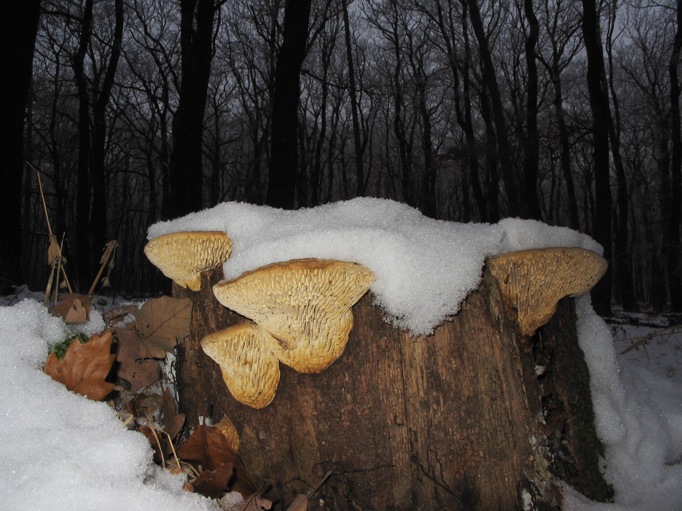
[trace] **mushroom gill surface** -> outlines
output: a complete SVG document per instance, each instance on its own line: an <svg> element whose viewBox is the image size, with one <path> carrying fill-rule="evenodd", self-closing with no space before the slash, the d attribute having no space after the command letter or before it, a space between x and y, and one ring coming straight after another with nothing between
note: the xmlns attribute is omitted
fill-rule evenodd
<svg viewBox="0 0 682 511"><path fill-rule="evenodd" d="M580 248L547 248L513 252L489 258L487 264L492 275L497 281L505 302L517 311L517 320L522 336L532 336L537 329L547 323L555 312L558 301L563 297L580 295L590 290L606 272L607 266L606 260L593 251Z"/></svg>
<svg viewBox="0 0 682 511"><path fill-rule="evenodd" d="M332 260L310 259L301 259L268 265L247 273L234 280L220 282L214 286L214 294L221 304L252 320L275 336L266 342L279 360L301 373L318 373L325 369L342 355L354 322L351 307L366 293L374 279L373 273L365 267L356 263Z"/></svg>
<svg viewBox="0 0 682 511"><path fill-rule="evenodd" d="M232 243L228 236L222 231L196 231L194 232L177 232L160 236L149 241L143 249L147 257L166 276L174 281L179 285L197 292L201 286L201 272L219 266L230 257L232 249Z"/></svg>
<svg viewBox="0 0 682 511"><path fill-rule="evenodd" d="M275 396L280 377L279 362L267 345L266 338L270 337L269 333L253 323L241 323L226 329L214 332L204 337L201 341L202 350L219 365L227 388L236 400L253 408L258 409L263 408L272 402Z"/></svg>

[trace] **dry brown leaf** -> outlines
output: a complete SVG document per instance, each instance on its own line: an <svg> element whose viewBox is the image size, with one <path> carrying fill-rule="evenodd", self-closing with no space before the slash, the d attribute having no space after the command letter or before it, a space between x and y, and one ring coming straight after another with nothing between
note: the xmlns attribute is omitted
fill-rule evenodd
<svg viewBox="0 0 682 511"><path fill-rule="evenodd" d="M221 431L214 427L199 425L183 445L177 448L176 452L179 458L203 469L201 476L190 482L196 492L207 496L214 497L220 496L230 490L239 492L242 496L251 495L256 492L256 488L251 478L243 467L237 454L229 445Z"/></svg>
<svg viewBox="0 0 682 511"><path fill-rule="evenodd" d="M158 420L159 424L171 438L175 438L181 430L185 422L185 415L177 413L174 400L170 390L166 388L163 395L163 399L160 407Z"/></svg>
<svg viewBox="0 0 682 511"><path fill-rule="evenodd" d="M180 299L163 296L159 298L148 300L135 314L137 320L136 326L149 353L155 358L164 358L166 353L173 350L177 342L188 336L189 332L192 307L192 301L186 298Z"/></svg>
<svg viewBox="0 0 682 511"><path fill-rule="evenodd" d="M127 304L129 305L124 305L110 309L103 313L103 318L107 325L110 325L118 322L124 320L125 316L129 314L134 314L138 309L137 305L131 304Z"/></svg>
<svg viewBox="0 0 682 511"><path fill-rule="evenodd" d="M235 452L239 450L240 441L238 432L236 428L232 422L227 415L224 415L220 422L216 423L214 427L218 428L223 434L227 440L230 446Z"/></svg>
<svg viewBox="0 0 682 511"><path fill-rule="evenodd" d="M129 392L136 393L159 380L160 376L160 369L158 361L152 358L139 336L137 330L130 328L115 328L117 342L116 359L118 363L117 374L120 379L124 380L130 384Z"/></svg>
<svg viewBox="0 0 682 511"><path fill-rule="evenodd" d="M51 308L51 315L62 317L67 324L75 324L84 323L89 320L89 314L91 306L90 302L87 296L75 293L68 293L63 297L61 301Z"/></svg>
<svg viewBox="0 0 682 511"><path fill-rule="evenodd" d="M61 250L58 242L56 237L53 233L50 237L50 243L48 249L48 253L47 257L48 261L48 265L52 266L60 255L61 254Z"/></svg>
<svg viewBox="0 0 682 511"><path fill-rule="evenodd" d="M308 509L309 498L303 494L298 494L295 498L293 502L291 503L287 509L287 511L307 511Z"/></svg>
<svg viewBox="0 0 682 511"><path fill-rule="evenodd" d="M226 511L267 511L272 509L273 503L272 501L256 494L252 495L246 499L234 492L226 493L218 502L221 508Z"/></svg>
<svg viewBox="0 0 682 511"><path fill-rule="evenodd" d="M112 335L109 330L100 335L94 334L86 343L82 344L76 338L72 341L61 362L55 353L50 353L45 366L44 371L54 379L64 384L68 389L94 400L103 400L114 388L114 384L104 381L111 369L115 356L111 353Z"/></svg>

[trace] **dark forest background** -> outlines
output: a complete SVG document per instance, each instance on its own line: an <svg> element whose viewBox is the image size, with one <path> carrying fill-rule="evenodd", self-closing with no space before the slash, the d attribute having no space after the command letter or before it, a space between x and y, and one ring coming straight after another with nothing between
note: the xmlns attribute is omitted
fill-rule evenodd
<svg viewBox="0 0 682 511"><path fill-rule="evenodd" d="M63 244L69 275L82 293L91 285L105 243L113 238L119 242L109 293L145 294L159 289L162 279L142 254L148 225L229 200L287 208L307 207L358 196L386 197L410 204L432 218L468 222L494 222L506 216L533 218L587 232L603 245L611 270L594 294L595 307L605 315L615 303L626 309L682 310L680 93L678 71L682 41L680 0L501 0L23 0L0 0L0 116L5 134L0 139L0 285L26 283L33 289L44 289L51 268L46 263L50 229ZM51 221L47 226L38 175Z"/></svg>

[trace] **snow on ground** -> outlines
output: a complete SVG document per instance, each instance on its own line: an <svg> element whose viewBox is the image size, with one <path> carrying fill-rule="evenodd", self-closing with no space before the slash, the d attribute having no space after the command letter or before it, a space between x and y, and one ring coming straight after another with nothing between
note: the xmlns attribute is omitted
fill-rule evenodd
<svg viewBox="0 0 682 511"><path fill-rule="evenodd" d="M373 269L377 278L371 289L390 320L417 333L428 332L444 319L456 313L467 293L478 285L485 257L513 250L554 246L579 246L601 251L592 239L565 228L549 227L534 221L505 220L497 224L458 224L427 219L412 208L390 201L375 199L357 199L306 210L286 211L229 202L178 220L151 226L149 238L177 230L225 230L233 241L233 256L224 266L228 278L271 262L306 257L321 257L356 261ZM137 509L168 511L212 509L212 502L181 491L182 481L161 471L152 464L151 451L142 435L128 431L106 404L93 402L70 392L41 372L49 344L67 337L70 330L35 300L26 300L0 309L0 491L6 510L102 510ZM619 356L627 341L615 341L609 326L593 312L587 295L577 299L579 338L590 370L598 433L606 446L605 475L617 491L615 504L595 504L567 488L564 510L607 511L682 510L682 334L650 341L646 349ZM93 333L104 326L96 312L86 330ZM615 328L618 339L632 335L625 326Z"/></svg>

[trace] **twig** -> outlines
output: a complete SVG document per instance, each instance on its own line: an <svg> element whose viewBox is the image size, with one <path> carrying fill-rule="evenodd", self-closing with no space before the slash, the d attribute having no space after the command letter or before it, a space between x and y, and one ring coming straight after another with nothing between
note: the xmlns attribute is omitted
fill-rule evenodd
<svg viewBox="0 0 682 511"><path fill-rule="evenodd" d="M87 294L89 296L93 294L96 286L106 266L112 258L114 253L117 246L116 240L111 240L106 244L104 248L104 252L100 260L101 265L97 274L93 281L91 286Z"/></svg>
<svg viewBox="0 0 682 511"><path fill-rule="evenodd" d="M314 497L314 496L321 488L333 474L333 473L330 469L324 476L317 486L313 488L309 491L307 495L309 499Z"/></svg>
<svg viewBox="0 0 682 511"><path fill-rule="evenodd" d="M38 180L39 189L50 241L50 248L53 244L57 246L57 256L47 263L52 265L52 268L43 300L47 303L49 294L56 278L56 285L54 289L54 303L56 304L58 298L59 282L59 275L62 274L69 292L73 293L65 268L62 264L63 254L64 233L62 237L61 245L56 243L56 237L53 232L48 211L40 174L37 168L28 161L24 160L29 167L34 170ZM50 258L50 251L48 248L48 261Z"/></svg>
<svg viewBox="0 0 682 511"><path fill-rule="evenodd" d="M147 418L147 424L158 446L158 450L161 458L162 466L165 470L166 466L165 457L163 451L163 447L157 434L156 429L153 423L150 418Z"/></svg>
<svg viewBox="0 0 682 511"><path fill-rule="evenodd" d="M50 221L43 189L40 174L39 172L29 161L25 160L26 164L34 170L36 174L37 178L44 211L49 234L52 239L53 234Z"/></svg>
<svg viewBox="0 0 682 511"><path fill-rule="evenodd" d="M169 433L164 430L161 431L167 436L174 458L176 463L178 467L178 469L182 469L182 466L180 461L175 450L172 438L170 437Z"/></svg>
<svg viewBox="0 0 682 511"><path fill-rule="evenodd" d="M624 350L619 353L621 354L625 354L637 348L652 339L659 336L667 335L672 333L676 333L676 329L682 329L682 325L674 325L661 330L655 331L643 336L623 340L629 340L636 341Z"/></svg>

